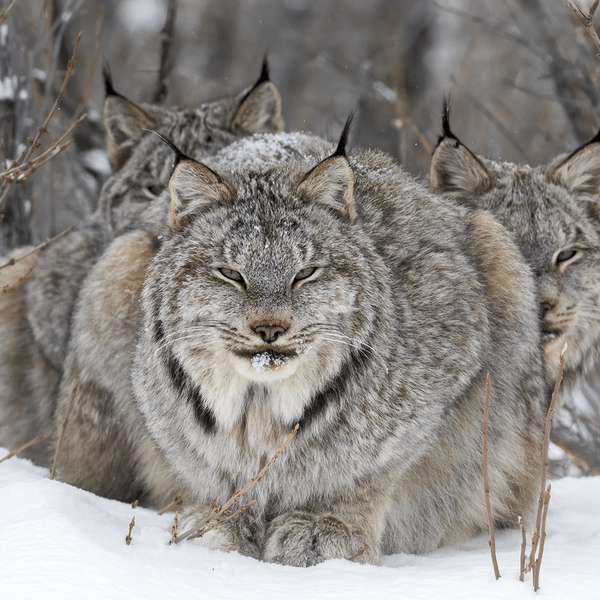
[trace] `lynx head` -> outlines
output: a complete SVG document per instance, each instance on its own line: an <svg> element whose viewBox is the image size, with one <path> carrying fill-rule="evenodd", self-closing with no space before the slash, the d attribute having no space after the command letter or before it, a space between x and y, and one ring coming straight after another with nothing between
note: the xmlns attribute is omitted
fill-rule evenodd
<svg viewBox="0 0 600 600"><path fill-rule="evenodd" d="M149 134L148 130L159 130L175 142L182 151L199 158L214 154L219 150L239 138L256 133L271 133L281 131L283 125L280 94L268 76L268 68L265 60L260 77L254 86L235 97L229 97L203 104L197 108L183 109L169 108L147 104L137 105L115 91L107 70L105 74L107 94L103 111L103 119L107 133L107 145L110 158L116 173L103 189L99 203L100 209L117 230L129 227L150 202L159 196L167 187L170 169L170 154L168 149Z"/></svg>
<svg viewBox="0 0 600 600"><path fill-rule="evenodd" d="M169 183L171 206L168 219L170 231L149 271L143 296L147 338L154 355L143 364L160 364L169 394L193 399L196 416L209 428L232 427L244 418L249 402L264 402L274 421L288 426L303 418L326 386L342 386L336 378L347 376L344 370L356 361L377 361L371 353L391 295L385 268L354 218L353 173L342 148L312 168L303 161L261 169L213 170L180 154Z"/></svg>
<svg viewBox="0 0 600 600"><path fill-rule="evenodd" d="M568 343L565 378L572 381L586 371L597 357L600 347L600 212L600 135L568 155L560 155L548 164L536 167L495 162L474 154L464 146L450 130L448 102L444 102L443 133L433 155L430 173L430 182L433 188L450 194L465 204L490 210L513 234L523 254L536 275L540 313L542 321L542 339L550 377L556 377L560 352L564 343Z"/></svg>

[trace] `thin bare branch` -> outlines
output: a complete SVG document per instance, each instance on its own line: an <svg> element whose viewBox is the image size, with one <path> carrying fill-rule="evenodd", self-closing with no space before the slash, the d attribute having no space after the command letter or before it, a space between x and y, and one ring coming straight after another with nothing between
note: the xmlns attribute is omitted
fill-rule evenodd
<svg viewBox="0 0 600 600"><path fill-rule="evenodd" d="M10 11L13 7L17 0L13 0L7 8L1 10L0 13L0 25L5 22L8 18L9 13Z"/></svg>
<svg viewBox="0 0 600 600"><path fill-rule="evenodd" d="M126 543L126 545L130 545L132 538L131 534L134 526L135 526L135 515L129 525L129 530L127 535L125 539Z"/></svg>
<svg viewBox="0 0 600 600"><path fill-rule="evenodd" d="M491 376L487 372L486 379L485 401L483 425L483 470L485 497L489 531L490 537L489 542L493 567L496 580L500 578L500 574L497 561L495 545L495 536L490 497L488 470L488 433L489 413L491 398Z"/></svg>
<svg viewBox="0 0 600 600"><path fill-rule="evenodd" d="M174 521L172 527L171 534L171 538L169 544L173 544L177 539L178 535L178 530L179 522L178 518L179 516L179 512L175 510Z"/></svg>
<svg viewBox="0 0 600 600"><path fill-rule="evenodd" d="M57 459L62 441L66 427L71 411L76 393L79 385L79 381L76 381L73 387L66 416L62 424L61 430L58 439L57 443L52 467L50 471L50 479L54 479L56 474L56 467Z"/></svg>
<svg viewBox="0 0 600 600"><path fill-rule="evenodd" d="M349 559L350 561L354 561L360 557L369 549L369 545L367 544L362 548L355 554L351 557Z"/></svg>
<svg viewBox="0 0 600 600"><path fill-rule="evenodd" d="M17 262L21 261L42 249L48 246L69 233L76 227L72 226L67 229L59 234L51 238L40 244L25 254L17 258L12 258L7 262L0 266L0 270L8 267L13 265Z"/></svg>
<svg viewBox="0 0 600 600"><path fill-rule="evenodd" d="M169 511L182 506L182 497L181 495L177 495L170 503L158 512L158 515L161 515Z"/></svg>
<svg viewBox="0 0 600 600"><path fill-rule="evenodd" d="M594 16L600 0L595 0L587 16L582 12L580 8L575 5L575 3L570 0L566 0L566 3L569 9L573 11L575 15L584 26L589 35L592 39L599 53L595 56L600 59L600 39L595 29L593 21L594 21Z"/></svg>
<svg viewBox="0 0 600 600"><path fill-rule="evenodd" d="M544 547L546 535L546 523L549 504L550 496L551 486L549 483L544 495L543 510L538 557L532 566L534 591L539 591L539 578Z"/></svg>
<svg viewBox="0 0 600 600"><path fill-rule="evenodd" d="M540 480L540 494L538 502L538 507L534 532L532 538L532 547L529 559L531 569L535 566L536 554L541 533L543 511L546 494L546 481L548 466L548 456L553 414L563 377L564 364L567 347L567 343L565 343L561 352L560 357L558 373L555 386L548 411L546 420L543 449L542 454L542 468Z"/></svg>
<svg viewBox="0 0 600 600"><path fill-rule="evenodd" d="M21 276L15 281L0 287L0 293L6 293L11 290L19 286L29 275L32 272L36 265L34 263L27 271L26 273Z"/></svg>
<svg viewBox="0 0 600 600"><path fill-rule="evenodd" d="M523 520L519 515L518 522L520 526L522 535L521 551L520 558L520 573L519 580L524 583L525 574L527 571L526 556L527 540L526 533L526 528L524 524Z"/></svg>
<svg viewBox="0 0 600 600"><path fill-rule="evenodd" d="M38 443L51 436L53 432L47 432L37 436L37 437L11 452L0 460L0 464L1 463L17 455L26 449L33 445Z"/></svg>

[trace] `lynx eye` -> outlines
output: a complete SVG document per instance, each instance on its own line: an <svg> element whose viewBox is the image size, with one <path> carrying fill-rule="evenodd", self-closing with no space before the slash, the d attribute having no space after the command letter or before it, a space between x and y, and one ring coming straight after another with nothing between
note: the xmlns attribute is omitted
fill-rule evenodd
<svg viewBox="0 0 600 600"><path fill-rule="evenodd" d="M316 273L317 269L317 267L308 267L304 269L303 269L298 272L294 278L294 283L305 280L312 276L312 275Z"/></svg>
<svg viewBox="0 0 600 600"><path fill-rule="evenodd" d="M229 280L234 282L239 283L245 287L245 282L243 277L241 273L235 270L227 268L219 268L218 270L222 276Z"/></svg>
<svg viewBox="0 0 600 600"><path fill-rule="evenodd" d="M570 249L561 251L557 254L555 258L555 262L556 266L558 266L563 263L567 262L574 258L577 254L577 250L573 249Z"/></svg>

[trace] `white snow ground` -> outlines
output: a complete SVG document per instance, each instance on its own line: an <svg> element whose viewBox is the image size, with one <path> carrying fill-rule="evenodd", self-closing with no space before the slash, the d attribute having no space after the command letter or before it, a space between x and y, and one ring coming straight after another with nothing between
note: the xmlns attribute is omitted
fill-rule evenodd
<svg viewBox="0 0 600 600"><path fill-rule="evenodd" d="M152 511L102 498L63 483L50 480L48 471L16 457L0 464L0 598L14 600L45 599L126 600L179 599L292 600L361 599L515 599L535 597L529 572L524 583L519 582L520 531L504 531L497 533L497 554L502 579L495 581L486 535L465 544L440 550L426 556L398 555L387 557L383 567L365 566L342 560L329 561L315 567L302 569L262 563L239 555L213 551L188 543L168 546L173 515L159 516ZM600 477L553 480L547 529L548 533L541 571L539 598L590 600L600 599ZM129 547L124 543L132 517L137 518Z"/></svg>

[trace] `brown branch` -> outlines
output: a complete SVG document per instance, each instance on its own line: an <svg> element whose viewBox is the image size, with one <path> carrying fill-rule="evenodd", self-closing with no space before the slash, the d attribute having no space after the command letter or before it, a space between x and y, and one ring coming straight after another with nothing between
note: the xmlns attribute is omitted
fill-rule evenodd
<svg viewBox="0 0 600 600"><path fill-rule="evenodd" d="M549 484L544 494L543 507L543 514L542 518L539 549L538 556L535 562L532 566L534 591L539 591L539 578L546 534L545 530L548 510L549 505L551 485Z"/></svg>
<svg viewBox="0 0 600 600"><path fill-rule="evenodd" d="M171 71L173 62L171 49L177 9L177 0L169 0L167 10L167 14L164 26L160 33L161 46L160 55L160 63L157 83L152 102L159 104L163 104L168 92L168 78Z"/></svg>
<svg viewBox="0 0 600 600"><path fill-rule="evenodd" d="M52 467L50 471L50 479L54 479L56 472L56 467L57 459L62 441L66 427L70 414L73 404L75 395L78 389L79 381L76 381L73 387L66 416L62 424L62 426L57 443Z"/></svg>
<svg viewBox="0 0 600 600"><path fill-rule="evenodd" d="M173 544L177 539L178 535L178 529L179 523L178 519L179 513L178 511L175 511L174 521L172 527L171 534L171 538L169 544Z"/></svg>
<svg viewBox="0 0 600 600"><path fill-rule="evenodd" d="M524 582L525 573L527 572L526 557L527 538L526 537L526 528L524 524L523 520L519 515L518 522L520 526L522 535L521 551L520 558L520 572L519 581Z"/></svg>
<svg viewBox="0 0 600 600"><path fill-rule="evenodd" d="M35 269L36 263L29 268L27 272L20 277L14 282L0 287L0 293L6 293L10 290L19 286L29 275L33 271L34 267Z"/></svg>
<svg viewBox="0 0 600 600"><path fill-rule="evenodd" d="M132 538L131 534L134 526L135 526L135 515L129 525L129 529L128 534L125 539L126 543L126 545L130 545Z"/></svg>
<svg viewBox="0 0 600 600"><path fill-rule="evenodd" d="M205 526L200 529L190 529L178 537L176 544L185 539L199 537L208 531L215 528L208 525L211 521L218 520L226 511L263 478L267 470L280 455L289 443L295 436L299 428L299 424L297 424L274 455L255 477L252 478L244 487L240 489L223 505L215 508L216 500L211 504L208 516L205 521ZM251 503L250 503L231 516L238 514L247 508ZM227 516L227 521L231 518Z"/></svg>
<svg viewBox="0 0 600 600"><path fill-rule="evenodd" d="M367 544L355 554L351 557L349 559L350 561L354 561L358 558L362 556L369 548L369 545Z"/></svg>
<svg viewBox="0 0 600 600"><path fill-rule="evenodd" d="M44 248L48 246L69 233L76 227L72 226L67 229L54 237L49 239L42 243L37 246L30 251L23 255L17 258L12 258L7 262L0 266L0 270L8 267L13 265L18 262L26 258Z"/></svg>
<svg viewBox="0 0 600 600"><path fill-rule="evenodd" d="M560 357L558 373L555 385L547 415L545 429L542 457L542 468L540 480L540 494L538 502L538 507L534 532L532 538L532 547L529 560L532 569L536 559L536 553L541 532L542 518L546 496L546 479L548 467L548 456L553 414L562 381L567 343L565 343L561 352Z"/></svg>
<svg viewBox="0 0 600 600"><path fill-rule="evenodd" d="M596 48L599 52L596 56L600 58L600 40L594 26L594 15L600 1L600 0L595 0L587 16L571 0L567 0L566 4L574 13L575 15L584 26L596 46Z"/></svg>
<svg viewBox="0 0 600 600"><path fill-rule="evenodd" d="M173 508L181 507L183 503L182 501L182 497L181 495L177 495L170 503L158 512L158 515L161 515L169 511L175 509Z"/></svg>
<svg viewBox="0 0 600 600"><path fill-rule="evenodd" d="M491 376L487 372L486 381L485 400L483 426L483 470L485 497L489 531L490 536L489 543L494 571L496 580L500 578L500 574L497 561L495 545L495 536L490 497L488 470L488 434L489 412L491 397Z"/></svg>
<svg viewBox="0 0 600 600"><path fill-rule="evenodd" d="M18 0L13 0L10 5L6 8L1 10L0 13L0 25L2 24L8 19L9 13L12 8L16 2Z"/></svg>
<svg viewBox="0 0 600 600"><path fill-rule="evenodd" d="M52 435L52 431L37 436L37 437L16 449L16 450L12 451L0 460L0 464L1 463L17 455L23 451L31 446L40 442Z"/></svg>

